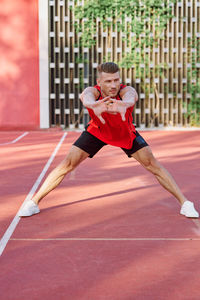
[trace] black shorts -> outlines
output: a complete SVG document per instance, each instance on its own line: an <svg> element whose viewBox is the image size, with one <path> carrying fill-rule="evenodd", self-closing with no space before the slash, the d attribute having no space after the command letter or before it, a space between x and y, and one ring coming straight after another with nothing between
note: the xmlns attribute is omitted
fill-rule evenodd
<svg viewBox="0 0 200 300"><path fill-rule="evenodd" d="M79 148L88 153L90 158L92 158L103 146L108 145L102 141L88 132L87 131L83 131L79 138L72 144ZM147 142L143 139L143 138L136 130L136 137L133 142L132 148L130 149L120 148L128 155L126 156L131 157L131 153L132 154L136 152L142 148L148 146Z"/></svg>

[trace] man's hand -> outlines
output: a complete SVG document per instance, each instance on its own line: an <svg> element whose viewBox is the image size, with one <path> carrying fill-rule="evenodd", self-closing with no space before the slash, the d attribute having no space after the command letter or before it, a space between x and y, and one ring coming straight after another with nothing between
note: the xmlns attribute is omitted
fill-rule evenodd
<svg viewBox="0 0 200 300"><path fill-rule="evenodd" d="M108 105L112 100L111 101L110 96L105 97L104 99L96 101L97 102L92 103L87 107L91 108L94 112L94 113L99 119L103 124L105 124L105 120L103 118L101 114L104 112L108 112Z"/></svg>
<svg viewBox="0 0 200 300"><path fill-rule="evenodd" d="M95 114L100 120L103 124L105 124L105 120L103 118L101 114L104 112L110 113L111 114L115 114L120 113L121 116L123 121L127 120L125 118L126 111L127 109L130 105L125 102L118 100L110 98L110 96L108 96L104 98L104 99L96 101L96 102L91 104L90 107L94 112Z"/></svg>
<svg viewBox="0 0 200 300"><path fill-rule="evenodd" d="M120 113L121 116L123 121L127 120L125 118L126 111L129 106L127 103L119 100L113 99L109 99L111 100L107 102L107 112L110 113L114 114L119 113Z"/></svg>

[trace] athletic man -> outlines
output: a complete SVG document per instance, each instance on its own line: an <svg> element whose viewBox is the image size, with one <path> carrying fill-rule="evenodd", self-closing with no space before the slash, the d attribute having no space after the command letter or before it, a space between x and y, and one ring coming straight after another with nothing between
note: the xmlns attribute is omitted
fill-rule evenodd
<svg viewBox="0 0 200 300"><path fill-rule="evenodd" d="M84 160L89 157L93 157L101 148L107 144L119 147L126 153L128 157L136 159L140 164L153 174L161 185L173 195L180 202L181 206L180 214L189 217L199 218L198 212L196 211L192 202L187 200L180 190L173 178L168 172L156 159L153 155L149 146L139 133L135 129L132 123L132 114L133 108L138 98L137 94L134 88L120 84L120 78L119 67L115 64L111 62L107 62L98 66L97 86L86 88L81 95L81 100L84 106L88 109L91 119L85 130L75 142L64 160L51 172L39 190L35 195L32 200L26 202L19 213L19 216L30 216L40 212L38 205L39 201L52 190L57 187L67 174L75 168Z"/></svg>

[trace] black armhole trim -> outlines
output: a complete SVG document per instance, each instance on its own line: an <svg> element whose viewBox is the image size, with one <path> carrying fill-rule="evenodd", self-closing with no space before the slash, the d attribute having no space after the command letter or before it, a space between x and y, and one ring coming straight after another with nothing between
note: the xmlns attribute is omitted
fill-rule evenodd
<svg viewBox="0 0 200 300"><path fill-rule="evenodd" d="M121 87L120 85L120 90L118 94L119 97L122 102L122 99L120 95L120 91L126 87L127 86Z"/></svg>
<svg viewBox="0 0 200 300"><path fill-rule="evenodd" d="M101 92L96 88L96 89L99 93L99 97L95 100L98 101L99 100L101 96Z"/></svg>

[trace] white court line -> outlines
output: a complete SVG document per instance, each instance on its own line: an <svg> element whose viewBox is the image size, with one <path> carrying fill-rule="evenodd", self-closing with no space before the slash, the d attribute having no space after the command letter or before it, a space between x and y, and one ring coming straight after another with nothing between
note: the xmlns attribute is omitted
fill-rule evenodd
<svg viewBox="0 0 200 300"><path fill-rule="evenodd" d="M30 132L24 132L24 133L12 141L10 142L0 144L0 146L11 144L13 144L20 140L21 139L29 133Z"/></svg>
<svg viewBox="0 0 200 300"><path fill-rule="evenodd" d="M20 218L18 215L19 212L21 208L22 208L26 201L30 200L37 189L39 185L46 173L51 164L55 157L57 153L67 134L68 133L64 133L62 137L56 147L51 156L47 162L41 173L37 179L29 193L24 201L21 206L13 220L4 234L1 240L0 241L0 256L1 256L8 242L20 220Z"/></svg>
<svg viewBox="0 0 200 300"><path fill-rule="evenodd" d="M9 240L16 241L184 241L195 240L200 241L200 238L166 238L162 237L164 238L45 238L12 238Z"/></svg>

